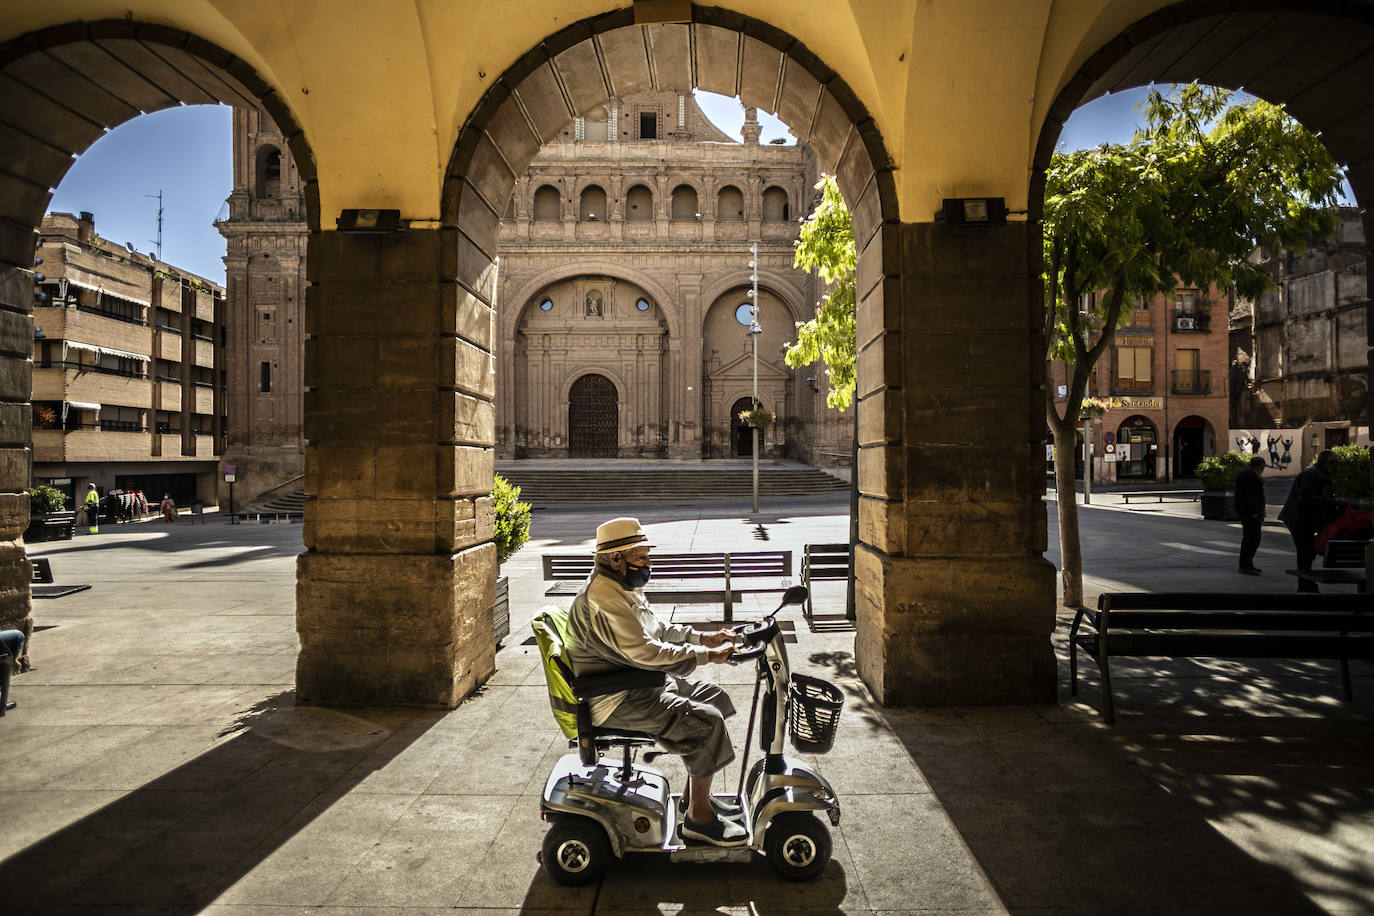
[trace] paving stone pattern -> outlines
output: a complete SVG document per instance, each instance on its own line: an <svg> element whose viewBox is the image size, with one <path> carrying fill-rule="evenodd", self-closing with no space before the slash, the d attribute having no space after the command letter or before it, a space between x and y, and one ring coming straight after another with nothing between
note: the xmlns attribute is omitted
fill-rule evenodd
<svg viewBox="0 0 1374 916"><path fill-rule="evenodd" d="M529 545L511 561L512 632L497 655L497 672L476 695L452 711L305 708L294 703L294 588L302 528L296 525L128 525L32 550L51 559L57 582L90 582L92 590L36 605L35 670L13 681L19 708L0 720L0 880L7 913L426 913L442 911L600 913L1354 913L1374 910L1374 728L1374 677L1369 666L1355 666L1357 703L1340 703L1330 665L1123 660L1118 676L1120 725L1106 728L1087 704L1066 697L1063 613L1056 634L1061 704L1020 708L882 709L855 676L852 632L813 633L797 618L791 655L800 669L836 680L848 695L835 750L816 761L838 789L844 808L832 865L810 885L780 882L766 864L692 867L645 855L616 865L598 886L574 890L553 885L534 860L544 829L537 803L548 770L566 747L552 722L527 620L544 600L539 553L588 549L595 525L609 515L637 511L662 550L786 548L845 539L847 502L826 497L764 504L757 519L733 503L542 509ZM1196 509L1133 506L1083 510L1089 588L1289 589L1279 570L1289 559L1281 530L1266 530L1258 580L1232 573L1239 528L1195 518ZM749 702L750 668L713 668L742 709ZM818 590L822 612L834 612L843 600L842 582ZM671 609L680 620L711 616L700 606ZM1096 700L1096 673L1088 663L1083 700ZM684 776L676 759L664 758L676 786ZM750 598L740 617L762 612ZM733 722L737 748L746 723Z"/></svg>

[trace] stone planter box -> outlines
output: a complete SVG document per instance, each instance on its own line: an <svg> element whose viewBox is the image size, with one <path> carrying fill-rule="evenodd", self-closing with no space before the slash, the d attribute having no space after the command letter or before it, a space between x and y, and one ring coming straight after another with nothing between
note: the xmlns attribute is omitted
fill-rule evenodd
<svg viewBox="0 0 1374 916"><path fill-rule="evenodd" d="M62 511L60 512L31 515L30 522L24 533L24 540L29 543L58 540L72 539L74 532L76 512L72 511Z"/></svg>
<svg viewBox="0 0 1374 916"><path fill-rule="evenodd" d="M1208 519L1232 521L1238 520L1239 516L1235 508L1235 490L1204 490L1200 498L1201 510L1204 519Z"/></svg>
<svg viewBox="0 0 1374 916"><path fill-rule="evenodd" d="M500 642L510 634L509 595L508 577L498 576L496 586L496 597L493 609L493 622L494 642L499 648Z"/></svg>

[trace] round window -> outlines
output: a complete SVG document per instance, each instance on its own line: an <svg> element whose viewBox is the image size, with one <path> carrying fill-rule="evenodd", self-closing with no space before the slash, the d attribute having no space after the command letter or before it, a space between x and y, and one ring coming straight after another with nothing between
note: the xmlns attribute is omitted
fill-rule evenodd
<svg viewBox="0 0 1374 916"><path fill-rule="evenodd" d="M539 306L540 310L547 312L552 310L553 304L551 300L546 298L541 302Z"/></svg>
<svg viewBox="0 0 1374 916"><path fill-rule="evenodd" d="M646 298L639 298L636 303L636 309L642 312L647 312L651 306Z"/></svg>
<svg viewBox="0 0 1374 916"><path fill-rule="evenodd" d="M735 314L737 322L744 327L750 327L752 322L753 314L752 316L753 306L749 303L744 303L737 307Z"/></svg>

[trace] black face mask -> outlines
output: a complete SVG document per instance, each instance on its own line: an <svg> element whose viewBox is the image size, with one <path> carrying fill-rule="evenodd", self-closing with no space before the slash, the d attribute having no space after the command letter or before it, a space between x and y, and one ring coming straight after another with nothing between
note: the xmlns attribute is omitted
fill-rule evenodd
<svg viewBox="0 0 1374 916"><path fill-rule="evenodd" d="M641 588L649 581L651 574L651 567L646 565L644 566L637 566L627 563L624 578L629 586L636 589Z"/></svg>

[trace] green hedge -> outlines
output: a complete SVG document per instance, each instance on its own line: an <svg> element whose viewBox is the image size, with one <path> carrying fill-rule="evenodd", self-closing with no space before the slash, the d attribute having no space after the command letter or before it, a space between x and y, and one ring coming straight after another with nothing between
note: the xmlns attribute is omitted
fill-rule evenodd
<svg viewBox="0 0 1374 916"><path fill-rule="evenodd" d="M498 564L503 563L517 552L528 540L531 518L531 505L520 500L520 488L512 485L498 473L494 480L493 495L495 499L495 534L494 539L498 553Z"/></svg>
<svg viewBox="0 0 1374 916"><path fill-rule="evenodd" d="M1236 475L1246 467L1253 456L1233 451L1228 451L1222 454L1205 458L1196 465L1196 473L1206 490L1234 490Z"/></svg>
<svg viewBox="0 0 1374 916"><path fill-rule="evenodd" d="M1367 447L1356 445L1341 445L1332 449L1337 455L1337 466L1333 479L1333 493L1338 496L1359 498L1374 496L1374 485L1371 484L1370 453Z"/></svg>
<svg viewBox="0 0 1374 916"><path fill-rule="evenodd" d="M41 484L27 490L30 500L30 514L37 515L63 511L66 504L66 495L60 490L47 484Z"/></svg>

